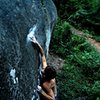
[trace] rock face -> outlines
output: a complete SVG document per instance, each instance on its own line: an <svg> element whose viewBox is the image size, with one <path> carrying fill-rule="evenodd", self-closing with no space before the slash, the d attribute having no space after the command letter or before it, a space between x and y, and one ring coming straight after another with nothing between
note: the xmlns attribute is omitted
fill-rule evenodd
<svg viewBox="0 0 100 100"><path fill-rule="evenodd" d="M49 45L51 37L51 33L55 22L57 17L57 14L56 9L52 1L50 0L0 0L0 100L39 100L39 96L36 90L39 82L38 80L39 70L38 70L41 64L38 49L35 45L33 48L31 41L27 40L27 35L30 33L36 37L38 41L45 51L46 56L48 55Z"/></svg>

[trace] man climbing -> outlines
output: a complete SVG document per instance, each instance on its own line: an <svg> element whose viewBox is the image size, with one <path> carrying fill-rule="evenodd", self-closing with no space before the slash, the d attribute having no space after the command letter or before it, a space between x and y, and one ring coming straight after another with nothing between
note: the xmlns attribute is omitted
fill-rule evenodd
<svg viewBox="0 0 100 100"><path fill-rule="evenodd" d="M43 89L48 95L52 97L52 100L55 100L56 92L56 85L55 81L56 73L55 69L53 67L47 66L44 71L42 80L42 84L41 85Z"/></svg>
<svg viewBox="0 0 100 100"><path fill-rule="evenodd" d="M38 87L41 88L42 86L42 89L44 90L39 89L41 90L41 92L48 100L55 100L55 98L57 95L56 80L55 81L56 74L56 70L52 67L47 65L46 59L45 56L43 49L40 45L35 38L35 37L30 38L32 39L32 42L38 46L40 54L41 54L42 64L42 71L43 75L42 75L41 87L40 86Z"/></svg>

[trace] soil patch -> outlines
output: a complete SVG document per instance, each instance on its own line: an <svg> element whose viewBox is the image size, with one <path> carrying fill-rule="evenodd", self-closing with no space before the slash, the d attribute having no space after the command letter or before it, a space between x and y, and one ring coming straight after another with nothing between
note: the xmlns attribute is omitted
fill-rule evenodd
<svg viewBox="0 0 100 100"><path fill-rule="evenodd" d="M62 59L58 56L52 53L50 53L48 57L48 61L47 61L49 65L54 66L57 71L58 71L63 67L64 63L65 60Z"/></svg>
<svg viewBox="0 0 100 100"><path fill-rule="evenodd" d="M100 52L100 42L97 42L94 38L93 40L91 35L87 36L84 36L84 32L78 30L73 27L71 27L70 30L72 33L80 36L84 38L86 38L86 39L91 45L91 46L95 47L98 52Z"/></svg>

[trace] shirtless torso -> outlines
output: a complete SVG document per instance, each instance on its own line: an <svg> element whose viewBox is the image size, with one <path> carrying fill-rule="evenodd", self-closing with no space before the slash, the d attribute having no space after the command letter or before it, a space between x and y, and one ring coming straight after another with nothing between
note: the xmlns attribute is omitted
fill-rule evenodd
<svg viewBox="0 0 100 100"><path fill-rule="evenodd" d="M50 81L45 81L43 84L43 88L47 91L45 92L54 99L51 100L55 100L55 94L54 96L55 92L54 94L55 90L55 79L51 79Z"/></svg>

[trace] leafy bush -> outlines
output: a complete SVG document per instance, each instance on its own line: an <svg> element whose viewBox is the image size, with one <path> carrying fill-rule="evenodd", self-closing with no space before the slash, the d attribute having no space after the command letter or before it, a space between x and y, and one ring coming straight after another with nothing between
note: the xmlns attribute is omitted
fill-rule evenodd
<svg viewBox="0 0 100 100"><path fill-rule="evenodd" d="M96 100L96 98L98 98L100 94L100 81L99 83L100 75L100 55L95 49L91 47L89 43L80 37L75 35L70 35L72 36L69 41L68 46L72 45L71 46L70 49L65 57L66 61L66 63L63 68L61 72L61 73L58 74L58 80L59 92L59 96L60 100L81 100L78 98L80 98L84 100Z"/></svg>
<svg viewBox="0 0 100 100"><path fill-rule="evenodd" d="M100 42L100 36L94 36L94 39L98 42Z"/></svg>
<svg viewBox="0 0 100 100"><path fill-rule="evenodd" d="M100 90L99 92L100 84L100 80L99 82L100 76L100 53L95 50L95 48L91 47L91 45L85 40L86 39L71 33L70 31L70 27L72 27L68 24L69 23L65 24L66 22L59 20L58 23L55 28L52 39L52 46L51 44L52 51L60 56L64 59L66 60L66 62L60 73L58 73L57 80L58 85L59 89L59 93L58 95L60 100L81 100L79 99L86 100L99 100Z"/></svg>
<svg viewBox="0 0 100 100"><path fill-rule="evenodd" d="M69 37L70 39L70 33L69 35L70 31L70 29L69 31L70 27L69 23L65 22L67 21L63 21L60 19L58 19L58 21L56 25L54 30L52 39L50 47L52 48L51 51L59 55L60 56L64 56L64 53L65 55L68 49L66 47L67 41Z"/></svg>
<svg viewBox="0 0 100 100"><path fill-rule="evenodd" d="M80 37L71 33L70 28L71 27L70 24L78 28L79 29L85 30L85 33L87 33L82 36L87 37L91 37L97 40L98 41L100 41L99 35L100 21L100 12L99 14L100 8L100 4L99 0L58 0L60 4L58 11L59 18L54 30L50 47L50 50L55 53L61 57L66 60L65 64L61 71L62 72L59 72L57 77L58 91L59 100L100 100L100 53L95 50L95 48L91 47L89 43L85 39L85 38ZM97 34L99 36L94 36Z"/></svg>
<svg viewBox="0 0 100 100"><path fill-rule="evenodd" d="M55 1L59 1L60 5L58 10L58 14L62 20L66 20L68 22L72 25L80 29L88 29L89 31L93 30L91 31L95 31L95 34L100 34L99 32L100 22L100 15L99 10L100 12L100 8L99 4L100 6L100 1L98 0L80 0L82 1L78 0L57 0Z"/></svg>

